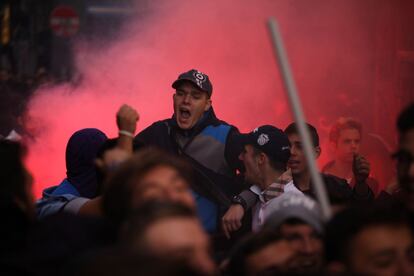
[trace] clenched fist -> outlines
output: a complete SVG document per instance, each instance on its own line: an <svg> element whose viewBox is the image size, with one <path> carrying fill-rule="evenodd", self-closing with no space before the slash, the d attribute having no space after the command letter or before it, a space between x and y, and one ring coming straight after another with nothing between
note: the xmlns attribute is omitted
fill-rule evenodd
<svg viewBox="0 0 414 276"><path fill-rule="evenodd" d="M368 177L370 173L370 165L367 159L365 159L362 155L356 154L355 153L353 160L353 172L356 182L359 183L364 182Z"/></svg>
<svg viewBox="0 0 414 276"><path fill-rule="evenodd" d="M134 134L136 130L136 125L139 119L139 115L135 109L125 104L120 107L120 108L116 115L116 119L118 128L120 130L129 132L132 134Z"/></svg>

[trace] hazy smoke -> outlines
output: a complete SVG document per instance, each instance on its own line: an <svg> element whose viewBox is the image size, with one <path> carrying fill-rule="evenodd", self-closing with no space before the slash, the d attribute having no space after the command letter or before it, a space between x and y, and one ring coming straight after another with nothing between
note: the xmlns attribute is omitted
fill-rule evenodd
<svg viewBox="0 0 414 276"><path fill-rule="evenodd" d="M64 150L68 139L74 131L87 127L97 127L111 136L116 136L115 112L122 103L127 103L137 108L141 116L138 131L155 121L172 116L172 82L181 72L195 68L207 73L213 82L213 105L220 118L239 127L243 131L248 131L259 125L270 123L282 128L291 122L291 115L273 56L266 26L266 18L274 15L279 21L308 121L319 128L323 145L328 127L337 117L351 115L362 120L368 130L372 128L372 111L364 106L372 99L374 83L375 42L372 34L376 20L374 16L378 1L336 1L320 0L308 1L266 0L162 1L149 1L146 10L137 10L137 14L147 14L130 23L120 31L119 39L109 45L92 45L82 41L75 47L76 63L83 80L75 87L67 85L37 91L29 105L27 127L35 137L27 164L36 177L36 196L45 187L56 184L65 177ZM394 130L394 125L388 125L389 130ZM326 162L327 156L323 155L322 159Z"/></svg>

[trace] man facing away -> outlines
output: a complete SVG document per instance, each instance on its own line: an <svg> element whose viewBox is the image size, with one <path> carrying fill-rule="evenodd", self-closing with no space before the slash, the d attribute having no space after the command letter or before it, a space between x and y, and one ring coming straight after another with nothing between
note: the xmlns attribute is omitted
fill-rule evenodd
<svg viewBox="0 0 414 276"><path fill-rule="evenodd" d="M256 129L248 134L240 135L241 142L244 146L244 149L240 156L245 168L245 180L250 183L254 184L250 189L259 199L253 209L253 215L252 226L254 231L258 231L264 223L264 219L272 201L282 194L286 192L298 193L303 194L295 187L290 173L287 169L287 165L290 155L290 143L283 131L273 126L265 125ZM230 237L230 232L237 230L240 226L241 221L235 223L232 221L226 221L223 217L223 228L227 236Z"/></svg>

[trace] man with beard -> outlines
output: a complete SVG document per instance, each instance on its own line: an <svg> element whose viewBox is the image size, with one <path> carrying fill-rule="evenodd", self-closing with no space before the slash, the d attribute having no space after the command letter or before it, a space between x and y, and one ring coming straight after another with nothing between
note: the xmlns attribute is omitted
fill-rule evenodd
<svg viewBox="0 0 414 276"><path fill-rule="evenodd" d="M175 91L173 96L174 112L172 118L156 122L138 134L135 138L135 147L139 148L143 146L155 146L173 154L181 156L190 161L195 171L195 180L192 186L199 214L204 227L209 233L216 233L218 219L223 210L228 208L231 202L230 198L241 190L240 185L235 184L236 164L239 164L237 157L240 149L233 140L238 131L236 128L218 119L213 110L211 98L213 87L208 76L200 71L193 69L179 75L178 79L171 84Z"/></svg>

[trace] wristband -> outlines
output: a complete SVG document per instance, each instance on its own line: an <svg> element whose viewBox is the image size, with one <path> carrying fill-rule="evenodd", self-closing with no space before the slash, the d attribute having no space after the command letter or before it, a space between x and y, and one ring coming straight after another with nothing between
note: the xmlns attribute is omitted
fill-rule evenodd
<svg viewBox="0 0 414 276"><path fill-rule="evenodd" d="M247 208L247 204L246 202L243 198L238 195L234 196L232 199L232 203L235 204L240 204L244 210L245 212Z"/></svg>
<svg viewBox="0 0 414 276"><path fill-rule="evenodd" d="M119 130L118 134L121 135L127 136L133 138L134 138L134 134L128 131L124 130Z"/></svg>

